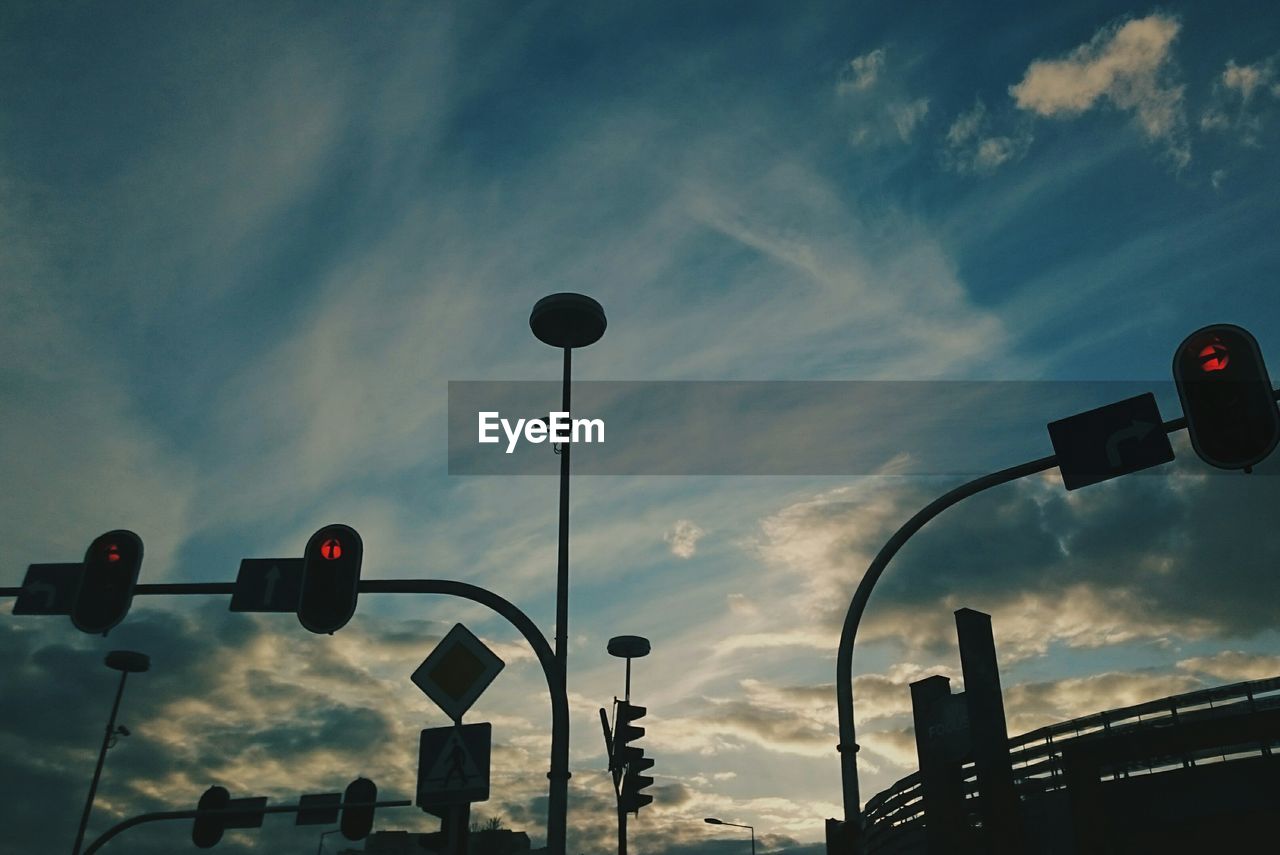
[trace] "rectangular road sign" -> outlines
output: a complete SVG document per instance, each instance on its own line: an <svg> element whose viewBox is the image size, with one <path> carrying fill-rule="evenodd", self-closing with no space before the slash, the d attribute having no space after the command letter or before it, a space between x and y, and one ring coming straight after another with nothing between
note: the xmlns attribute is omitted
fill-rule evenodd
<svg viewBox="0 0 1280 855"><path fill-rule="evenodd" d="M321 794L305 794L300 797L299 802L300 809L297 813L295 825L336 824L339 820L339 813L342 802L342 793L325 793Z"/></svg>
<svg viewBox="0 0 1280 855"><path fill-rule="evenodd" d="M1072 490L1172 461L1174 454L1153 394L1147 393L1052 422L1047 425L1066 489Z"/></svg>
<svg viewBox="0 0 1280 855"><path fill-rule="evenodd" d="M222 823L225 828L258 828L262 827L265 814L262 810L267 806L268 797L248 797L244 798L231 799L226 808L237 812L222 817Z"/></svg>
<svg viewBox="0 0 1280 855"><path fill-rule="evenodd" d="M232 612L293 612L297 610L300 595L303 563L303 558L287 558L283 559L242 559L230 606Z"/></svg>
<svg viewBox="0 0 1280 855"><path fill-rule="evenodd" d="M79 584L84 565L78 563L59 563L55 564L35 564L29 565L22 587L14 603L12 615L69 615Z"/></svg>
<svg viewBox="0 0 1280 855"><path fill-rule="evenodd" d="M421 730L417 798L416 804L425 809L435 806L486 801L489 797L489 764L492 728L490 722Z"/></svg>

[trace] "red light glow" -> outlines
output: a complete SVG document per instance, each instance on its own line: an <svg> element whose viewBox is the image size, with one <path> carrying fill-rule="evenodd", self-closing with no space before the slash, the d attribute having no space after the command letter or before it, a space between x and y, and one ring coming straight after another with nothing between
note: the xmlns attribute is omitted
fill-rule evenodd
<svg viewBox="0 0 1280 855"><path fill-rule="evenodd" d="M1217 339L1202 348L1198 354L1202 372L1209 373L1224 370L1229 362L1229 350Z"/></svg>
<svg viewBox="0 0 1280 855"><path fill-rule="evenodd" d="M120 561L121 557L118 545L114 544L108 544L106 547L106 558L109 563L116 563Z"/></svg>
<svg viewBox="0 0 1280 855"><path fill-rule="evenodd" d="M335 538L331 538L324 541L320 548L320 552L323 558L327 560L335 560L341 557L342 551L342 547L340 541Z"/></svg>

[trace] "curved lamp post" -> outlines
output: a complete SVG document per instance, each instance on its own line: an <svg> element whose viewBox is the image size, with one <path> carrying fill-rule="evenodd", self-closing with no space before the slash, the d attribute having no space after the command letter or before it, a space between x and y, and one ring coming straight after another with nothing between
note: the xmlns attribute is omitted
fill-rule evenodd
<svg viewBox="0 0 1280 855"><path fill-rule="evenodd" d="M751 849L752 855L755 855L754 830L753 826L736 824L723 821L717 818L707 818L703 821L708 824L717 825L729 826L749 829L751 834Z"/></svg>
<svg viewBox="0 0 1280 855"><path fill-rule="evenodd" d="M82 845L100 777L104 764L107 751L115 741L116 734L115 721L121 701L128 673L143 673L149 669L150 661L147 655L133 651L117 650L107 654L104 661L106 666L121 673L118 688L105 730L102 744L73 848L73 855L79 855ZM118 735L128 735L128 731L122 727Z"/></svg>
<svg viewBox="0 0 1280 855"><path fill-rule="evenodd" d="M543 298L536 303L529 318L530 327L536 339L563 350L562 412L570 413L571 350L588 346L599 340L606 330L607 322L602 306L592 298L577 293L556 293ZM557 570L555 651L559 693L567 696L568 610L568 550L570 442L561 445L560 464L558 563ZM548 843L553 852L563 852L567 810L569 723L567 716L560 720L553 720L551 785L549 789L549 814Z"/></svg>

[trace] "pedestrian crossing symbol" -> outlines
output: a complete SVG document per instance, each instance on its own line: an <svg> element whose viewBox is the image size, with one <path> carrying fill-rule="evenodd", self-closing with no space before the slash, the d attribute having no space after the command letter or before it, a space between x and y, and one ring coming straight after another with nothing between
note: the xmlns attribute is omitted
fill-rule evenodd
<svg viewBox="0 0 1280 855"><path fill-rule="evenodd" d="M425 807L486 801L489 797L489 760L491 740L491 723L483 723L427 729L421 732L417 806Z"/></svg>

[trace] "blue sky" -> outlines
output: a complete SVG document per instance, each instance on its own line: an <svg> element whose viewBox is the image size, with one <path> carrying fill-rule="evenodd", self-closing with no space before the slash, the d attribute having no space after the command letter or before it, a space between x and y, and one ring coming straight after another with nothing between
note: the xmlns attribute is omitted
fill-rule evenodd
<svg viewBox="0 0 1280 855"><path fill-rule="evenodd" d="M9 4L0 19L0 480L6 586L19 584L27 563L76 560L97 533L127 526L147 543L142 580L232 580L240 558L296 555L320 524L347 521L364 535L366 578L451 578L487 586L515 602L554 635L555 479L446 475L448 381L557 379L559 358L527 332L531 304L552 291L587 292L606 307L609 332L573 363L580 380L1070 380L1166 383L1174 346L1205 323L1242 323L1280 361L1275 225L1280 214L1280 19L1271 4L935 4L815 3ZM633 825L636 852L714 852L729 843L702 816L754 824L780 852L821 840L823 818L840 812L832 671L840 618L861 572L894 527L953 481L899 474L953 436L880 423L871 415L849 432L888 431L901 445L847 477L588 477L574 482L571 619L573 851L607 852L613 821L595 710L621 691L621 665L603 650L612 634L650 636L654 653L635 668L660 797ZM493 814L541 839L549 715L540 670L513 630L478 607L438 599L365 597L351 625L332 638L310 637L291 616L230 616L223 602L143 598L109 639L84 639L62 619L0 621L5 678L25 699L0 711L5 777L50 806L39 821L13 820L15 852L62 847L76 818L110 688L101 653L132 644L151 653L155 669L130 687L123 718L137 734L111 753L97 819L192 803L209 783L278 799L340 787L361 771L390 793L411 792L418 729L446 722L407 677L451 624L462 620L509 662L472 715L495 724ZM900 556L871 602L856 663L865 796L914 769L906 683L935 672L957 673L950 611L964 605L993 613L1012 731L1173 691L1279 673L1273 478L1212 474L1175 435L1178 460L1159 473L1065 493L1055 472L973 499L930 526ZM284 823L229 839L228 852L311 845ZM187 829L136 831L134 852L168 851ZM409 811L380 818L378 827L431 830L429 818ZM972 455L1013 465L977 439ZM1044 433L1026 438L1036 454L1051 453Z"/></svg>

